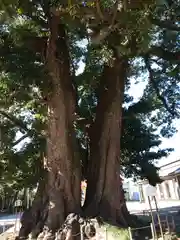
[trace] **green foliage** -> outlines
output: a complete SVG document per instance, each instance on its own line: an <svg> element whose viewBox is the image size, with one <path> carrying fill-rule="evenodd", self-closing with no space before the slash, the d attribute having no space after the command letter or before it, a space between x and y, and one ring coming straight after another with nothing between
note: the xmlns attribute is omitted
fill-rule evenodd
<svg viewBox="0 0 180 240"><path fill-rule="evenodd" d="M78 97L78 118L75 125L81 149L81 157L85 175L88 158L88 149L89 139L87 134L90 124L95 119L97 100L97 93L104 64L111 64L114 50L118 55L128 57L130 66L126 83L126 90L130 87L132 78L140 78L142 82L148 80L147 86L141 99L138 103L134 103L129 95L125 92L121 144L122 155L120 161L123 166L124 175L147 178L153 183L159 181L157 170L154 166L154 161L166 156L172 149L160 149L161 140L159 136L171 136L174 132L172 121L176 115L172 116L172 111L178 113L179 105L179 58L175 56L179 49L179 31L172 30L161 25L165 20L178 27L177 21L179 5L179 1L174 2L170 8L160 4L156 5L154 1L140 1L139 5L134 7L126 5L127 1L122 1L123 5L117 9L114 5L114 1L105 0L100 3L100 13L94 1L49 1L51 7L54 6L63 12L62 22L66 25L70 55L71 73ZM0 114L1 134L1 143L0 168L1 184L6 189L8 185L15 190L21 189L23 185L30 187L35 186L42 171L42 161L45 150L45 141L44 136L47 118L46 95L50 90L50 86L45 68L44 57L47 49L42 48L44 41L46 44L49 35L48 16L50 8L45 1L23 1L1 0L0 5L1 14L0 19L1 24L0 29L0 102L1 110ZM18 132L23 134L26 143L15 149ZM80 60L86 65L83 73L77 76L75 73L79 67ZM151 69L143 62L147 56ZM150 76L148 71L152 69L153 82ZM35 46L38 40L40 44ZM159 128L160 134L156 133Z"/></svg>
<svg viewBox="0 0 180 240"><path fill-rule="evenodd" d="M143 100L136 103L131 105L128 109L124 111L122 126L121 151L122 151L121 156L122 154L121 160L123 167L124 173L127 178L133 176L148 179L150 183L154 185L156 183L160 181L157 172L158 168L154 167L154 161L162 158L167 156L173 149L161 149L160 146L161 142L160 137L156 132L156 128L154 128L152 123L150 124L142 120L146 118L148 113L152 112L153 109L152 102L148 102Z"/></svg>

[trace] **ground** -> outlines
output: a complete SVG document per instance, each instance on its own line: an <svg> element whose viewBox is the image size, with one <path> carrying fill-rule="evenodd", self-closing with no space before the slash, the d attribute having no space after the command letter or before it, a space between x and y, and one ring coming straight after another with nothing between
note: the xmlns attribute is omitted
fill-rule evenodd
<svg viewBox="0 0 180 240"><path fill-rule="evenodd" d="M162 220L167 213L170 216L174 215L175 222L177 226L176 225L176 229L179 233L180 231L180 214L177 214L180 209L180 201L161 201L157 203L160 209L161 216ZM6 229L4 228L12 227L7 231L12 234L14 231L14 225L13 227L11 226L15 224L15 222L17 222L16 226L18 229L18 223L19 215L17 218L16 215L1 215L0 218L0 234ZM139 215L146 214L147 210L149 210L149 207L147 203L133 202L127 202L127 206L130 212L134 214ZM120 233L122 237L122 230L117 231L111 227L110 227L106 225L105 224L104 229L109 229L108 232L105 230L100 231L99 236L99 240L106 239L104 235L108 236L108 240L111 239L118 239ZM0 239L2 239L2 240L7 238L7 232L6 234L0 235ZM127 237L128 231L124 231L124 240L128 239Z"/></svg>

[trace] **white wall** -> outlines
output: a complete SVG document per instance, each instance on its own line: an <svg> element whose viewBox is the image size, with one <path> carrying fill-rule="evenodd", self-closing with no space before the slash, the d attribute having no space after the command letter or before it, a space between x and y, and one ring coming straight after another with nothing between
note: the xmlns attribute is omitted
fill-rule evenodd
<svg viewBox="0 0 180 240"><path fill-rule="evenodd" d="M175 187L175 182L174 184L173 180L169 180L168 183L169 181L169 186L171 197L171 199L176 200L174 199L178 199L177 198Z"/></svg>

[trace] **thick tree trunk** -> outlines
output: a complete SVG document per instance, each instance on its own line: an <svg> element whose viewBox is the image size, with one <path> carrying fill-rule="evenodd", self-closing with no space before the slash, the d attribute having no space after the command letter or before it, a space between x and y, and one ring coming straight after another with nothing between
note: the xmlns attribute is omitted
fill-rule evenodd
<svg viewBox="0 0 180 240"><path fill-rule="evenodd" d="M21 238L25 238L31 233L34 238L38 236L39 234L43 229L45 221L47 217L48 198L45 179L42 179L39 183L35 198L30 209L27 209L23 214L21 220L21 225L22 225L19 233L19 237Z"/></svg>
<svg viewBox="0 0 180 240"><path fill-rule="evenodd" d="M95 121L90 132L90 161L87 182L87 195L84 208L86 213L89 215L98 215L109 221L126 225L126 220L123 216L127 217L128 215L124 199L124 195L120 178L120 141L121 127L122 107L125 81L127 76L126 75L128 67L128 63L126 59L117 59L114 62L114 66L105 66L100 85L100 89Z"/></svg>
<svg viewBox="0 0 180 240"><path fill-rule="evenodd" d="M48 217L46 223L47 228L53 232L55 232L61 226L69 213L74 212L80 212L80 183L81 179L80 172L80 162L76 152L77 152L75 140L75 134L73 124L75 113L75 99L73 93L73 88L70 73L69 55L66 40L66 35L64 27L60 22L60 16L56 16L56 13L53 13L49 21L51 30L47 50L47 56L46 60L47 64L47 69L49 73L51 88L47 98L48 110L48 126L47 149L47 160L45 164L48 171L48 190L49 204Z"/></svg>
<svg viewBox="0 0 180 240"><path fill-rule="evenodd" d="M40 235L42 239L44 233L44 239L55 239L55 234L62 226L69 213L79 213L81 208L80 204L81 196L81 192L80 185L81 181L79 156L77 154L75 135L73 124L75 115L75 100L73 92L72 79L70 73L69 55L68 51L66 34L64 26L61 22L61 18L53 11L49 19L50 33L49 39L47 45L46 68L49 78L48 87L47 92L43 94L46 95L48 112L47 135L47 155L44 162L44 166L47 170L47 182L46 180L44 195L42 197L47 199L47 204L42 205L45 209L39 208L43 215L43 220L41 217L40 222L36 219L35 224L31 223L29 227L26 226L25 230L20 231L20 235L28 236L27 235L30 231L35 235L45 226L46 231ZM37 215L37 210L35 206L35 211Z"/></svg>

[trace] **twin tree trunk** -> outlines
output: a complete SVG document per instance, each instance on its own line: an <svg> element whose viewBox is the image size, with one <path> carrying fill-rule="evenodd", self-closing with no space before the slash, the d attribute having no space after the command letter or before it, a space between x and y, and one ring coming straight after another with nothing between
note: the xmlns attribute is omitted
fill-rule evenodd
<svg viewBox="0 0 180 240"><path fill-rule="evenodd" d="M127 211L124 199L122 184L120 177L120 138L121 128L122 108L124 88L128 63L124 57L120 59L117 57L112 66L105 66L101 79L99 92L99 96L96 114L96 118L90 132L90 160L88 169L87 188L87 194L85 204L85 210L88 215L95 216L99 215L103 217L103 219L116 223L120 223L126 226L126 219L123 218L127 216Z"/></svg>
<svg viewBox="0 0 180 240"><path fill-rule="evenodd" d="M44 187L41 200L36 198L31 209L31 218L34 223L28 226L25 220L22 220L22 227L20 232L20 236L26 236L33 231L37 234L41 231L44 225L48 227L53 233L61 227L69 213L76 213L81 214L81 169L75 137L75 133L73 125L75 117L76 106L73 91L72 79L70 73L69 55L64 26L61 24L59 16L53 15L49 21L50 25L50 36L47 48L46 67L50 77L49 85L51 86L47 99L48 115L47 156L45 164L47 171L47 182ZM116 58L112 67L105 66L100 85L99 96L96 114L96 118L91 128L90 135L90 156L88 170L87 185L87 196L83 210L86 216L100 216L112 222L125 224L124 216L127 212L124 202L124 196L119 176L120 172L120 143L121 121L124 86L124 82L126 78L126 71L128 67L127 60ZM38 207L44 214L37 214ZM44 205L44 210L40 208ZM34 210L36 214L32 214Z"/></svg>
<svg viewBox="0 0 180 240"><path fill-rule="evenodd" d="M48 171L48 190L49 204L48 217L46 223L47 227L54 232L62 225L67 215L72 212L80 212L80 201L81 197L80 186L81 179L80 172L80 162L76 152L77 150L75 143L75 134L73 125L75 114L75 110L76 106L73 91L72 81L70 73L70 66L68 48L67 48L65 31L64 27L60 22L60 16L53 16L50 21L51 35L49 41L47 52L47 68L49 73L51 89L47 99L48 109L48 125L47 148L47 158L46 167Z"/></svg>

